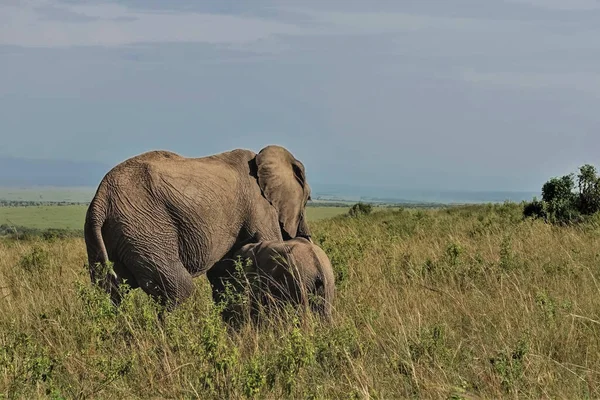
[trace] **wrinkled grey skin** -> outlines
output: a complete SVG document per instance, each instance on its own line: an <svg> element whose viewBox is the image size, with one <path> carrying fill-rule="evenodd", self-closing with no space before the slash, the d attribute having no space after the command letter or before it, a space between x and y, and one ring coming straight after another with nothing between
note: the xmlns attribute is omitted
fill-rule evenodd
<svg viewBox="0 0 600 400"><path fill-rule="evenodd" d="M204 273L218 261L232 253L251 240L280 240L297 236L310 238L310 231L304 217L306 204L310 197L310 188L306 180L304 166L285 148L278 146L267 146L257 154L251 151L240 149L200 158L187 158L168 151L151 151L131 158L117 165L103 178L87 211L84 232L92 282L100 284L109 293L114 304L121 302L116 286L126 279L131 288L141 287L145 292L159 300L170 308L190 296L194 288L192 278ZM113 271L104 275L108 261L113 262Z"/></svg>
<svg viewBox="0 0 600 400"><path fill-rule="evenodd" d="M213 300L218 304L223 298L225 286L229 282L234 288L234 292L241 290L239 283L234 276L235 268L235 260L240 260L244 268L244 274L248 276L252 275L258 279L259 289L252 292L253 301L266 304L268 296L296 305L309 305L313 311L324 317L327 322L331 320L335 288L334 274L329 258L323 250L311 241L304 238L298 237L287 241L269 240L246 244L238 251L234 253L232 259L222 260L206 273L212 286L213 294ZM233 317L235 313L240 311L234 307L224 311L224 319L228 320ZM251 308L256 310L256 305L252 304ZM247 267L247 259L252 263Z"/></svg>

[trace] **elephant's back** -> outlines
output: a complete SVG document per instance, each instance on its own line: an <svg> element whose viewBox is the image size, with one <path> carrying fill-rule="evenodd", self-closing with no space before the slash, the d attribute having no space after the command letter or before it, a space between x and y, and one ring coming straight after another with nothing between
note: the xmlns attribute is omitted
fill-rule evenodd
<svg viewBox="0 0 600 400"><path fill-rule="evenodd" d="M278 263L284 262L286 268L295 264L306 274L314 276L318 273L320 260L313 250L311 242L302 237L298 237L284 241L265 241L260 244L258 251L262 253L259 259L266 260L276 259Z"/></svg>
<svg viewBox="0 0 600 400"><path fill-rule="evenodd" d="M221 171L225 171L229 169L238 170L241 168L245 170L250 168L248 164L257 155L250 150L240 149L235 149L227 152L201 157L185 157L173 152L161 150L146 152L124 161L113 168L114 173L122 173L126 171L135 172L142 171L150 177L160 175L168 175L185 173L189 175L200 174L204 171L210 171L211 176L217 174Z"/></svg>
<svg viewBox="0 0 600 400"><path fill-rule="evenodd" d="M159 168L161 164L167 161L179 161L186 158L172 152L161 150L154 150L131 157L117 164L106 173L99 185L99 193L107 189L104 188L117 188L124 185L133 188L146 182L141 178L149 176L151 170Z"/></svg>
<svg viewBox="0 0 600 400"><path fill-rule="evenodd" d="M125 173L129 170L134 170L143 166L156 165L161 165L159 164L166 161L181 160L185 160L186 158L176 153L164 150L152 150L129 158L115 165L106 175L108 176Z"/></svg>
<svg viewBox="0 0 600 400"><path fill-rule="evenodd" d="M306 264L306 267L311 269L313 273L325 276L330 275L330 271L332 271L331 263L329 258L322 248L302 237L298 237L285 242L289 243L291 254L297 259L305 260Z"/></svg>
<svg viewBox="0 0 600 400"><path fill-rule="evenodd" d="M175 153L170 151L164 150L154 150L146 152L137 155L132 157L120 164L128 163L139 162L148 162L168 160L181 159L185 159L187 158Z"/></svg>
<svg viewBox="0 0 600 400"><path fill-rule="evenodd" d="M311 250L319 261L321 265L331 267L331 263L329 258L323 249L319 246L311 242L310 247Z"/></svg>
<svg viewBox="0 0 600 400"><path fill-rule="evenodd" d="M104 177L99 186L99 190L104 186L115 188L126 187L128 191L139 189L151 190L163 185L170 186L176 189L178 185L188 186L213 179L218 179L224 183L230 184L231 179L235 178L242 168L246 172L250 172L250 161L257 155L250 150L236 149L230 151L198 158L185 157L173 152L164 150L153 150L132 157L123 161L112 168Z"/></svg>

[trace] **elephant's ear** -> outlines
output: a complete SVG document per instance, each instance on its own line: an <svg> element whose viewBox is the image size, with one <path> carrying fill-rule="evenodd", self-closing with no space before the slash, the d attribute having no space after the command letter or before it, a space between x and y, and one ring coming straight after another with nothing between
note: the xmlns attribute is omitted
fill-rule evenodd
<svg viewBox="0 0 600 400"><path fill-rule="evenodd" d="M258 183L265 197L277 209L281 226L291 238L296 237L301 215L304 211L304 207L310 192L306 180L304 165L298 160L286 149L280 146L271 145L264 148L257 154L256 159Z"/></svg>

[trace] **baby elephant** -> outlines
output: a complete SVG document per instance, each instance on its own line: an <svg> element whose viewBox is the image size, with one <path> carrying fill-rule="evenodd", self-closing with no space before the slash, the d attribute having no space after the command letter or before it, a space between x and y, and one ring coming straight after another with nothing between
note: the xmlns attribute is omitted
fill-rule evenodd
<svg viewBox="0 0 600 400"><path fill-rule="evenodd" d="M331 321L331 311L335 288L334 276L330 260L320 247L301 236L285 241L263 241L244 245L241 249L233 254L233 259L223 259L207 272L207 276L212 285L213 299L218 304L223 298L226 285L230 283L236 293L241 290L238 280L233 276L236 269L235 261L240 257L246 275L253 284L251 309L256 312L256 300L265 306L269 301L269 297L275 300L289 302L295 305L308 304L312 310L323 316L327 321ZM222 314L225 319L231 318L232 310L227 310Z"/></svg>

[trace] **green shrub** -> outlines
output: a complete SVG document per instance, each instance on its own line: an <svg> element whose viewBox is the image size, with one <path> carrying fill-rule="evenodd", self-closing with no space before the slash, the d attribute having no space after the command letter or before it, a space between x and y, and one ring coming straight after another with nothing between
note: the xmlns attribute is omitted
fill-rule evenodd
<svg viewBox="0 0 600 400"><path fill-rule="evenodd" d="M44 387L46 395L55 394L53 378L55 368L58 362L58 360L51 356L48 348L38 342L28 334L16 331L14 329L5 331L0 338L0 343L4 344L0 348L0 369L10 392L14 398L31 398L31 393L26 393L36 386Z"/></svg>
<svg viewBox="0 0 600 400"><path fill-rule="evenodd" d="M350 263L352 259L360 258L361 252L361 248L360 243L356 237L351 235L343 236L338 236L325 233L320 233L313 237L314 242L324 250L330 260L335 276L335 283L336 287L340 288L346 285L349 277L350 269Z"/></svg>
<svg viewBox="0 0 600 400"><path fill-rule="evenodd" d="M371 214L372 210L372 205L365 203L360 202L355 204L349 209L348 215L351 217L357 217L363 215L367 215Z"/></svg>
<svg viewBox="0 0 600 400"><path fill-rule="evenodd" d="M22 256L22 257L19 263L21 267L25 270L29 272L40 271L45 269L49 266L50 258L48 252L44 249L38 246L34 246L30 252Z"/></svg>
<svg viewBox="0 0 600 400"><path fill-rule="evenodd" d="M315 347L309 336L305 334L298 327L294 327L291 331L285 338L282 346L273 361L267 377L267 381L270 387L274 387L275 383L279 382L282 386L285 392L286 396L290 396L298 382L297 376L301 370L312 366L315 362Z"/></svg>
<svg viewBox="0 0 600 400"><path fill-rule="evenodd" d="M543 201L538 200L535 196L532 201L524 203L523 212L523 216L526 218L542 218L547 219L547 204Z"/></svg>
<svg viewBox="0 0 600 400"><path fill-rule="evenodd" d="M528 351L528 345L524 340L519 340L514 350L510 352L498 352L497 355L489 359L491 365L494 371L500 378L502 388L508 393L516 391L523 377L525 370L525 357Z"/></svg>

